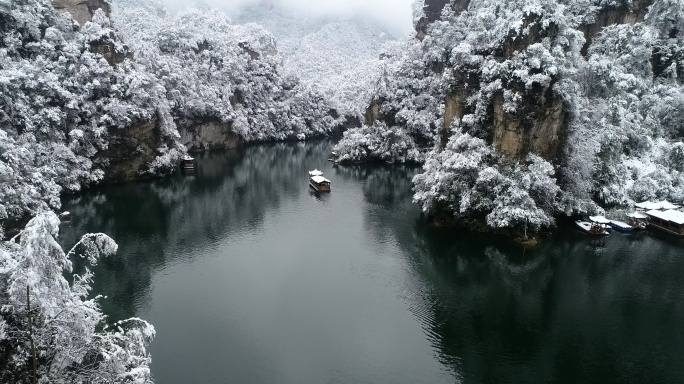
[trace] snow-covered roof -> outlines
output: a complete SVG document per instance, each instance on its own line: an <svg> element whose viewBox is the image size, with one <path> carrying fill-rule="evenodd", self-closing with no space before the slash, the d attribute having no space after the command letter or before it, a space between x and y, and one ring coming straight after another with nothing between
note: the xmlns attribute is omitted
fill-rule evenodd
<svg viewBox="0 0 684 384"><path fill-rule="evenodd" d="M628 229L633 227L623 221L615 220L611 220L611 225L614 225L618 227Z"/></svg>
<svg viewBox="0 0 684 384"><path fill-rule="evenodd" d="M321 176L314 176L310 178L316 183L330 182L329 180Z"/></svg>
<svg viewBox="0 0 684 384"><path fill-rule="evenodd" d="M595 222L601 224L610 224L610 220L609 220L603 216L590 216L589 219L593 222Z"/></svg>
<svg viewBox="0 0 684 384"><path fill-rule="evenodd" d="M648 216L640 212L633 212L631 213L627 213L626 216L630 218L637 219L647 219L648 217Z"/></svg>
<svg viewBox="0 0 684 384"><path fill-rule="evenodd" d="M658 202L654 202L648 201L640 203L635 204L636 207L646 210L673 210L679 207L665 200Z"/></svg>
<svg viewBox="0 0 684 384"><path fill-rule="evenodd" d="M312 170L314 171L309 171L309 175L312 176L322 176L323 174L323 172L316 169Z"/></svg>
<svg viewBox="0 0 684 384"><path fill-rule="evenodd" d="M647 212L647 215L666 221L674 223L678 225L684 225L684 212L681 212L673 210L662 211L658 210L651 210Z"/></svg>
<svg viewBox="0 0 684 384"><path fill-rule="evenodd" d="M666 201L662 201L658 204L661 204L661 208L659 209L666 210L674 210L680 207Z"/></svg>

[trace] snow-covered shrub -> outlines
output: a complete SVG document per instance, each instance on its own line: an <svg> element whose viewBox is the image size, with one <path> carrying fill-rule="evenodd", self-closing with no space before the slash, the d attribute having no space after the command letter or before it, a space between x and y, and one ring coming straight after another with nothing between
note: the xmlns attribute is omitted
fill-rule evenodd
<svg viewBox="0 0 684 384"><path fill-rule="evenodd" d="M105 234L87 234L67 255L55 241L58 231L59 219L53 212L42 212L32 219L15 239L0 243L0 286L3 292L0 299L0 382L29 382L33 375L34 348L38 383L151 383L149 365L151 360L146 348L154 336L154 327L141 319L130 319L109 326L99 307L100 295L89 299L93 274L86 268L83 274L73 274L73 282L69 283L63 275L73 273L71 257L85 257L91 265L96 263L99 257L114 254L118 246ZM29 331L29 315L32 323Z"/></svg>
<svg viewBox="0 0 684 384"><path fill-rule="evenodd" d="M554 224L553 218L560 195L560 189L556 183L554 168L550 163L535 155L530 155L524 164L519 164L499 155L481 139L473 137L466 133L455 133L451 138L443 150L434 150L428 156L424 165L424 172L414 177L414 202L420 205L424 212L448 217L457 222L462 221L481 220L491 227L521 229L527 226L531 229L547 228Z"/></svg>
<svg viewBox="0 0 684 384"><path fill-rule="evenodd" d="M338 155L338 160L344 162L357 162L374 161L397 162L401 163L410 162L421 162L424 158L424 154L417 148L413 139L405 129L396 126L389 128L382 122L376 122L372 127L364 126L360 128L352 128L345 132L340 142L336 145L335 150Z"/></svg>
<svg viewBox="0 0 684 384"><path fill-rule="evenodd" d="M278 140L329 135L339 122L329 114L333 107L325 97L291 76L284 75L273 35L257 24L236 25L222 12L193 9L172 17L161 16L150 7L140 3L123 0L115 3L114 21L135 53L136 61L154 76L163 88L170 107L170 112L176 121L182 119L215 120L229 125L246 141Z"/></svg>

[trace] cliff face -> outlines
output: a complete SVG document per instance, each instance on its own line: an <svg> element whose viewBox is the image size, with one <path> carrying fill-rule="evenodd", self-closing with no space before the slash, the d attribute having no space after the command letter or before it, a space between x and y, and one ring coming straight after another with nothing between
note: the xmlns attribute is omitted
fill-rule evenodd
<svg viewBox="0 0 684 384"><path fill-rule="evenodd" d="M426 36L429 25L435 21L440 19L443 10L446 6L450 6L458 15L469 7L470 0L457 0L452 2L451 0L424 0L424 16L417 22L416 29L417 34L416 37L421 40Z"/></svg>
<svg viewBox="0 0 684 384"><path fill-rule="evenodd" d="M81 25L91 20L94 13L97 9L102 9L106 15L109 15L111 11L111 7L108 1L104 0L53 0L53 7L60 12L69 12L76 21Z"/></svg>
<svg viewBox="0 0 684 384"><path fill-rule="evenodd" d="M87 22L92 21L93 16L98 9L102 10L107 17L111 16L111 8L110 3L106 0L53 0L52 5L59 12L66 12L70 13L73 19L78 22L81 26ZM103 36L99 39L90 43L90 51L101 55L106 59L109 64L113 66L133 57L127 46L121 43L119 39L113 32L107 36Z"/></svg>
<svg viewBox="0 0 684 384"><path fill-rule="evenodd" d="M524 101L525 105L514 113L505 112L504 103L504 97L500 92L494 97L492 110L493 118L493 144L499 152L514 158L522 159L531 152L536 154L549 161L558 163L561 146L561 137L566 123L566 113L563 100L548 87L544 88L539 87L535 92L530 93Z"/></svg>
<svg viewBox="0 0 684 384"><path fill-rule="evenodd" d="M545 87L537 85L531 89L526 89L525 85L505 82L506 87L519 93L523 97L515 112L505 112L503 95L500 91L492 98L489 110L490 116L491 132L488 136L493 146L500 152L511 157L521 159L531 152L537 153L547 160L558 163L562 147L562 139L567 122L567 110L561 97L552 90L552 86L559 79L553 75L550 85ZM473 112L467 109L466 100L479 90L479 68L461 68L453 71L454 85L447 91L444 101L444 122L441 138L443 148L451 134L450 127L453 121L462 119L464 115ZM609 6L600 10L592 23L583 24L579 28L587 40L581 51L585 55L593 39L607 26L615 24L633 24L643 20L653 0L635 0L628 6ZM532 14L525 17L522 26L526 33L511 33L492 54L504 60L510 59L518 52L523 52L529 47L557 34L559 29L553 24L543 25L538 17ZM457 15L468 8L470 1L466 0L451 2L444 0L425 0L425 16L417 27L418 37L422 39L431 23L439 18L444 6L451 6ZM388 119L378 114L379 106L377 100L369 109L367 120ZM654 51L654 62L660 63L663 59ZM666 62L654 68L666 68L669 64Z"/></svg>
<svg viewBox="0 0 684 384"><path fill-rule="evenodd" d="M149 121L136 124L125 130L110 130L111 137L108 148L97 155L95 161L103 165L105 171L105 181L112 182L138 180L146 170L148 166L159 154L156 149L161 145L161 136L158 129L158 119L154 118Z"/></svg>
<svg viewBox="0 0 684 384"><path fill-rule="evenodd" d="M236 133L232 129L232 124L211 120L182 120L177 122L182 142L189 152L195 152L206 151L216 149L226 149L235 148L243 143L243 139Z"/></svg>
<svg viewBox="0 0 684 384"><path fill-rule="evenodd" d="M594 37L601 32L604 27L617 24L627 24L631 25L643 21L650 5L652 5L654 0L632 0L630 6L624 3L618 6L608 6L601 9L596 16L594 23L586 23L580 26L579 30L583 32L586 42L582 49L582 53L586 55L588 49Z"/></svg>

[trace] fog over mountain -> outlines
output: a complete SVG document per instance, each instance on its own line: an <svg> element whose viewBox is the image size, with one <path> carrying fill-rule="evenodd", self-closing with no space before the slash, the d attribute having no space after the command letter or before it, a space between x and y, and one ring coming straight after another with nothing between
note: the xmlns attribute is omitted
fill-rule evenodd
<svg viewBox="0 0 684 384"><path fill-rule="evenodd" d="M232 19L239 24L256 23L270 31L276 39L278 51L283 56L283 67L287 73L295 75L303 82L320 91L335 104L342 113L360 116L370 102L372 92L382 72L382 62L379 56L389 42L396 41L388 31L379 24L359 18L332 17L328 18L299 16L295 11L277 6L256 5L244 8Z"/></svg>
<svg viewBox="0 0 684 384"><path fill-rule="evenodd" d="M244 8L257 5L272 6L279 7L301 17L326 18L338 18L361 17L367 20L376 22L398 38L402 38L413 32L411 4L414 0L377 0L373 1L357 0L329 0L324 2L303 0L199 0L195 4L224 11L230 15L234 15ZM171 13L181 11L194 3L178 0L162 0Z"/></svg>

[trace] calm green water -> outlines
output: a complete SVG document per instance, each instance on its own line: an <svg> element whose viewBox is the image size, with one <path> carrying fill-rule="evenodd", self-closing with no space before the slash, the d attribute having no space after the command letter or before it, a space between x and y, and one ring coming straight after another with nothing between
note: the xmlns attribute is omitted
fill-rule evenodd
<svg viewBox="0 0 684 384"><path fill-rule="evenodd" d="M82 233L102 231L113 237L120 246L118 255L102 261L96 268L95 291L108 296L103 308L113 319L138 316L153 322L158 334L151 347L154 375L158 383L643 383L684 383L684 242L650 233L593 240L569 227L563 229L532 251L498 238L428 228L411 201L411 178L419 169L399 166L333 167L326 159L333 144L321 142L306 144L274 144L198 156L196 175L108 187L65 200L65 208L74 214L73 222L63 225L61 243L71 246ZM307 171L317 167L332 181L333 193L317 196L307 189Z"/></svg>

